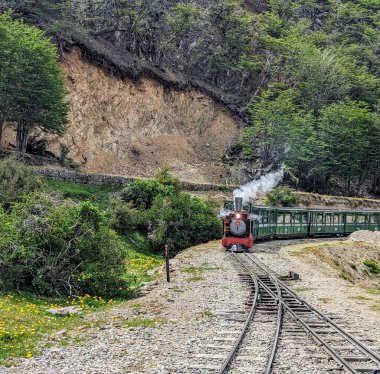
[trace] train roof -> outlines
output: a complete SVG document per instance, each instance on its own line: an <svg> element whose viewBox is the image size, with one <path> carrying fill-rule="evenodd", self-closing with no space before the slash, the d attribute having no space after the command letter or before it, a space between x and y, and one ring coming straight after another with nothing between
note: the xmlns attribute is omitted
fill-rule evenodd
<svg viewBox="0 0 380 374"><path fill-rule="evenodd" d="M380 213L380 210L369 210L347 209L343 209L321 208L315 208L293 207L282 207L276 206L254 205L251 203L246 202L242 204L246 211L248 207L250 211L257 209L264 210L277 210L294 212L298 211L305 212L318 212L339 213ZM228 205L233 206L234 202L232 201L225 201L224 204L225 209Z"/></svg>
<svg viewBox="0 0 380 374"><path fill-rule="evenodd" d="M306 212L310 211L315 212L321 212L342 213L380 213L380 211L378 210L364 210L346 209L342 209L320 208L313 208L291 207L283 207L271 206L255 205L251 205L252 210L256 208L257 209L268 210L276 210L297 211L302 211Z"/></svg>

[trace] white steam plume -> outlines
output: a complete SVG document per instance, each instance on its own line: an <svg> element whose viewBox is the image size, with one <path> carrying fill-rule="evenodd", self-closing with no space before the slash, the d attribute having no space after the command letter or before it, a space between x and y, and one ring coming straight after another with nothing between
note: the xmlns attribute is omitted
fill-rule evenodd
<svg viewBox="0 0 380 374"><path fill-rule="evenodd" d="M282 179L284 175L284 170L282 168L277 171L266 174L262 176L258 179L250 182L238 188L233 191L234 198L237 197L242 197L244 202L249 202L250 198L256 197L257 193L260 192L264 193L272 190Z"/></svg>

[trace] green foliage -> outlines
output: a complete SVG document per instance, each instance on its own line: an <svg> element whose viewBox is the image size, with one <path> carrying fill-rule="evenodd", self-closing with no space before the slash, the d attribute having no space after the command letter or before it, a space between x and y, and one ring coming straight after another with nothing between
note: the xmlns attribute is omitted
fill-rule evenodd
<svg viewBox="0 0 380 374"><path fill-rule="evenodd" d="M210 203L190 196L188 193L180 192L180 185L179 180L170 176L168 168L164 168L156 176L155 180L138 180L129 184L122 194L122 201L116 200L113 205L111 222L114 229L128 238L136 228L146 235L148 247L156 253L162 253L166 243L170 246L171 255L175 255L179 251L188 247L220 237L220 223Z"/></svg>
<svg viewBox="0 0 380 374"><path fill-rule="evenodd" d="M277 188L276 188L267 194L265 203L266 205L275 206L281 206L288 207L295 206L297 201L292 189L288 187L282 186Z"/></svg>
<svg viewBox="0 0 380 374"><path fill-rule="evenodd" d="M0 122L17 122L17 151L25 153L29 134L33 128L38 127L44 131L60 134L64 129L67 119L68 106L64 99L66 93L63 78L58 63L57 49L41 30L27 25L19 21L12 21L9 15L5 14L0 17L0 35L4 35L0 40L0 100L1 104L0 109Z"/></svg>
<svg viewBox="0 0 380 374"><path fill-rule="evenodd" d="M262 87L261 93L254 98L251 107L251 126L247 127L242 138L242 145L246 157L260 159L264 167L271 165L285 164L292 175L297 187L321 192L330 189L337 177L344 181L345 194L359 194L365 180L373 179L373 189L377 190L380 157L378 98L380 94L380 71L375 44L380 41L378 21L380 7L372 2L332 1L325 5L312 0L295 2L278 0L270 0L270 10L259 14L256 19L259 24L258 43L270 58L271 84L267 87ZM320 18L318 14L329 11L328 16Z"/></svg>
<svg viewBox="0 0 380 374"><path fill-rule="evenodd" d="M172 36L177 41L191 31L199 22L198 18L200 17L201 13L200 9L195 6L190 5L183 3L177 3L173 5L167 18L168 25L169 25L171 30Z"/></svg>
<svg viewBox="0 0 380 374"><path fill-rule="evenodd" d="M63 198L67 198L79 202L87 200L100 205L102 207L107 208L110 203L110 194L121 190L121 186L106 186L98 185L82 184L71 182L66 181L44 180L43 185L44 190L50 193L56 193L60 194Z"/></svg>
<svg viewBox="0 0 380 374"><path fill-rule="evenodd" d="M181 250L193 245L199 244L220 237L220 223L211 207L208 203L197 198L192 197L186 193L180 193L175 195L163 196L157 196L151 209L145 212L144 217L149 242L153 251L161 253L166 243L170 246L171 255L174 255Z"/></svg>
<svg viewBox="0 0 380 374"><path fill-rule="evenodd" d="M123 200L127 202L131 202L133 207L137 208L142 210L151 208L154 200L157 196L162 195L170 195L176 193L176 187L172 185L165 185L161 183L157 180L137 180L130 183L125 189L122 194Z"/></svg>
<svg viewBox="0 0 380 374"><path fill-rule="evenodd" d="M110 224L113 229L118 233L125 236L135 231L138 225L139 211L133 207L131 202L125 203L122 199L118 198L112 201L111 220Z"/></svg>
<svg viewBox="0 0 380 374"><path fill-rule="evenodd" d="M180 179L172 176L170 173L170 167L166 166L156 173L155 178L159 183L165 186L171 186L175 188L176 192L179 192L181 187Z"/></svg>
<svg viewBox="0 0 380 374"><path fill-rule="evenodd" d="M376 274L380 274L380 266L375 259L367 259L369 260L365 260L363 263L369 270L371 273Z"/></svg>
<svg viewBox="0 0 380 374"><path fill-rule="evenodd" d="M0 204L7 209L21 197L26 194L40 189L42 184L41 180L36 176L30 168L14 160L7 159L7 160L0 161Z"/></svg>
<svg viewBox="0 0 380 374"><path fill-rule="evenodd" d="M0 227L2 234L0 241L0 285L3 290L11 289L16 290L30 291L44 295L78 295L86 293L109 297L125 294L127 285L123 278L124 267L123 262L125 255L123 246L114 231L109 228L106 216L93 204L86 202L76 205L68 201L58 203L37 195L29 197L24 203L15 205L9 214L0 211L1 220Z"/></svg>

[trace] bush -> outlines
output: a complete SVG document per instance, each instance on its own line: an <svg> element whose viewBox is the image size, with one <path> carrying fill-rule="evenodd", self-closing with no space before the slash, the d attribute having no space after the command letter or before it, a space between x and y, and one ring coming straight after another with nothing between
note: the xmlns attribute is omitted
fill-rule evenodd
<svg viewBox="0 0 380 374"><path fill-rule="evenodd" d="M292 189L288 187L278 187L272 191L268 193L267 192L265 204L267 205L274 206L279 206L290 207L295 206L297 202L296 197Z"/></svg>
<svg viewBox="0 0 380 374"><path fill-rule="evenodd" d="M118 234L126 236L128 234L136 230L139 215L139 211L133 207L131 202L125 203L122 199L114 199L111 203L111 216L110 225Z"/></svg>
<svg viewBox="0 0 380 374"><path fill-rule="evenodd" d="M174 255L182 249L221 237L221 224L210 204L197 198L192 197L186 193L178 193L180 194L165 196L159 196L155 199L151 209L143 213L149 242L152 250L158 253L162 252L166 243L170 246L171 255Z"/></svg>
<svg viewBox="0 0 380 374"><path fill-rule="evenodd" d="M175 194L177 190L175 186L171 185L165 185L161 183L157 180L136 180L128 185L123 192L122 195L123 200L127 202L131 202L133 207L137 208L142 210L151 208L154 200L156 196L162 195L166 196Z"/></svg>
<svg viewBox="0 0 380 374"><path fill-rule="evenodd" d="M23 164L14 160L8 159L0 161L0 204L6 209L8 209L11 203L16 202L19 197L27 193L39 190L42 184L41 181L33 172L30 168Z"/></svg>
<svg viewBox="0 0 380 374"><path fill-rule="evenodd" d="M76 205L69 201L56 203L52 203L48 200L39 196L34 196L24 203L15 205L11 213L7 214L0 210L0 278L0 288L7 289L30 291L43 295L51 296L78 295L87 293L105 297L112 297L119 295L126 290L126 282L122 280L125 254L122 243L115 232L109 228L106 216L93 204L86 202Z"/></svg>
<svg viewBox="0 0 380 374"><path fill-rule="evenodd" d="M367 259L369 260L365 260L363 263L369 270L371 273L376 274L380 274L380 266L376 261L375 259Z"/></svg>
<svg viewBox="0 0 380 374"><path fill-rule="evenodd" d="M155 180L156 180L161 184L165 186L170 186L174 187L175 191L179 192L181 188L181 183L179 178L173 177L170 173L170 169L168 166L164 166L155 176Z"/></svg>

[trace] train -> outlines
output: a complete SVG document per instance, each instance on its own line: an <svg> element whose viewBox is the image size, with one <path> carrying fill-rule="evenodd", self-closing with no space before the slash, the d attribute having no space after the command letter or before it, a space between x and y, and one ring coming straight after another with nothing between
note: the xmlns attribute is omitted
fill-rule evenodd
<svg viewBox="0 0 380 374"><path fill-rule="evenodd" d="M327 236L341 236L348 235L355 231L361 230L380 231L380 211L346 210L323 209L309 208L298 208L262 206L257 206L250 203L244 202L242 198L237 197L234 201L226 201L224 204L224 209L221 215L223 222L223 229L222 246L231 251L240 252L248 250L252 248L255 240L260 239Z"/></svg>

